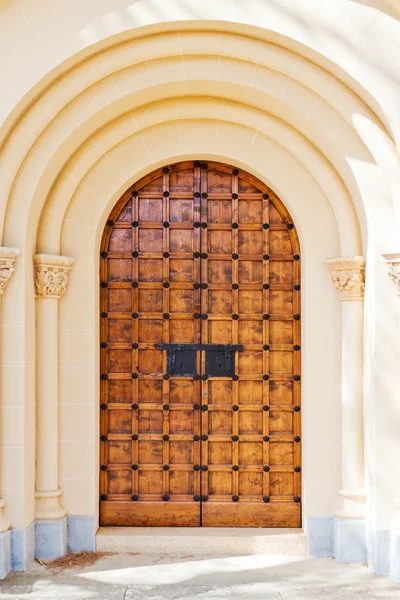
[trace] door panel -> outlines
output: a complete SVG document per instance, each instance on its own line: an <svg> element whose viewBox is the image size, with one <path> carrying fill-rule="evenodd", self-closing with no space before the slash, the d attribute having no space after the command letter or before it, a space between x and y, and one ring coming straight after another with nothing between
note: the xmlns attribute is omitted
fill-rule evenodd
<svg viewBox="0 0 400 600"><path fill-rule="evenodd" d="M118 202L107 224L102 242L101 279L101 426L100 517L102 525L300 527L300 483L300 260L296 232L284 207L271 191L253 177L223 164L188 162L161 169L143 179ZM225 361L208 353L203 344L244 345L235 355L235 372L227 378ZM189 357L196 357L197 370L187 369L185 348L174 356L179 363L172 372L164 344L198 344Z"/></svg>

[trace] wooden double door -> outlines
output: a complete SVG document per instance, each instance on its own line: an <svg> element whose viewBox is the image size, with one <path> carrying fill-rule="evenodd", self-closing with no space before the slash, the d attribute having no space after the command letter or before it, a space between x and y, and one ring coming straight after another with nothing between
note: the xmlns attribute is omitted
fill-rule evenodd
<svg viewBox="0 0 400 600"><path fill-rule="evenodd" d="M176 526L297 527L301 526L300 297L300 261L298 239L288 212L274 193L251 175L227 165L194 161L165 166L138 182L121 199L110 216L103 235L100 264L101 308L100 517L101 525L138 526Z"/></svg>

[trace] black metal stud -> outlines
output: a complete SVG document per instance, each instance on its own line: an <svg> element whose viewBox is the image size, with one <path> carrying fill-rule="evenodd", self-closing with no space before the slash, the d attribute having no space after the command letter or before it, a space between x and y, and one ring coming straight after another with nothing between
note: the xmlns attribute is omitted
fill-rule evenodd
<svg viewBox="0 0 400 600"><path fill-rule="evenodd" d="M193 407L194 409L195 410L200 410L201 406L202 405L196 403L196 405L195 403Z"/></svg>
<svg viewBox="0 0 400 600"><path fill-rule="evenodd" d="M103 288L107 288L108 286L108 282L101 282L101 287Z"/></svg>
<svg viewBox="0 0 400 600"><path fill-rule="evenodd" d="M263 314L263 320L268 320L270 319L270 315L268 314Z"/></svg>
<svg viewBox="0 0 400 600"><path fill-rule="evenodd" d="M270 467L268 466L263 466L263 470L264 472L268 472L270 471Z"/></svg>
<svg viewBox="0 0 400 600"><path fill-rule="evenodd" d="M194 435L193 440L196 441L200 441L200 436L198 435Z"/></svg>
<svg viewBox="0 0 400 600"><path fill-rule="evenodd" d="M236 412L239 410L239 406L237 405L233 405L232 408L233 411Z"/></svg>
<svg viewBox="0 0 400 600"><path fill-rule="evenodd" d="M264 260L268 261L270 257L269 254L264 254L263 257Z"/></svg>
<svg viewBox="0 0 400 600"><path fill-rule="evenodd" d="M201 288L204 289L208 289L208 284L204 283L201 283Z"/></svg>
<svg viewBox="0 0 400 600"><path fill-rule="evenodd" d="M270 285L266 283L267 284L263 284L263 288L264 290L268 290L270 287Z"/></svg>
<svg viewBox="0 0 400 600"><path fill-rule="evenodd" d="M139 500L139 496L135 494L134 493L131 497L132 501L137 501Z"/></svg>
<svg viewBox="0 0 400 600"><path fill-rule="evenodd" d="M201 256L200 252L194 252L194 258L200 258Z"/></svg>
<svg viewBox="0 0 400 600"><path fill-rule="evenodd" d="M233 193L232 194L232 199L238 199L239 196L237 195L239 194Z"/></svg>
<svg viewBox="0 0 400 600"><path fill-rule="evenodd" d="M264 346L263 344L263 349L264 351L268 351L270 348L271 347L267 344L265 344Z"/></svg>
<svg viewBox="0 0 400 600"><path fill-rule="evenodd" d="M295 496L294 498L294 502L299 503L300 503L301 500L299 496Z"/></svg>
<svg viewBox="0 0 400 600"><path fill-rule="evenodd" d="M200 289L201 285L200 283L195 283L194 285L194 289Z"/></svg>
<svg viewBox="0 0 400 600"><path fill-rule="evenodd" d="M208 406L206 405L202 405L201 410L204 412L208 411Z"/></svg>
<svg viewBox="0 0 400 600"><path fill-rule="evenodd" d="M101 465L101 470L103 471L107 471L107 465Z"/></svg>
<svg viewBox="0 0 400 600"><path fill-rule="evenodd" d="M168 228L170 227L170 223L166 221L163 222L163 226L164 228Z"/></svg>
<svg viewBox="0 0 400 600"><path fill-rule="evenodd" d="M201 169L207 169L207 164L205 163L201 163Z"/></svg>
<svg viewBox="0 0 400 600"><path fill-rule="evenodd" d="M114 226L114 222L113 220L109 220L108 219L107 224L109 227L113 227Z"/></svg>
<svg viewBox="0 0 400 600"><path fill-rule="evenodd" d="M107 442L107 435L101 435L101 441L105 442L106 440Z"/></svg>
<svg viewBox="0 0 400 600"><path fill-rule="evenodd" d="M239 496L232 496L232 501L234 502L238 502L239 500Z"/></svg>
<svg viewBox="0 0 400 600"><path fill-rule="evenodd" d="M295 442L300 442L300 438L301 440L300 436L295 436L294 439Z"/></svg>
<svg viewBox="0 0 400 600"><path fill-rule="evenodd" d="M202 465L201 468L202 471L204 472L208 471L208 466L206 465Z"/></svg>
<svg viewBox="0 0 400 600"><path fill-rule="evenodd" d="M232 174L234 176L238 176L239 174L239 170L237 169L233 169Z"/></svg>
<svg viewBox="0 0 400 600"><path fill-rule="evenodd" d="M232 289L236 290L239 289L239 285L237 283L233 283L235 284L232 284Z"/></svg>
<svg viewBox="0 0 400 600"><path fill-rule="evenodd" d="M164 191L163 193L163 197L169 197L169 195L170 195L168 191Z"/></svg>
<svg viewBox="0 0 400 600"><path fill-rule="evenodd" d="M194 167L196 168L200 168L201 164L199 161L195 161L194 163Z"/></svg>
<svg viewBox="0 0 400 600"><path fill-rule="evenodd" d="M108 375L106 374L102 374L101 377L102 380L106 380L108 379Z"/></svg>
<svg viewBox="0 0 400 600"><path fill-rule="evenodd" d="M199 198L201 196L200 192L195 192L194 195L195 198Z"/></svg>
<svg viewBox="0 0 400 600"><path fill-rule="evenodd" d="M195 495L194 497L193 495L193 500L197 502L201 501L200 500L200 496L199 495Z"/></svg>
<svg viewBox="0 0 400 600"><path fill-rule="evenodd" d="M139 468L137 464L133 464L132 466L132 470L136 471Z"/></svg>
<svg viewBox="0 0 400 600"><path fill-rule="evenodd" d="M270 227L269 223L263 223L263 229L267 230L267 229L271 228Z"/></svg>
<svg viewBox="0 0 400 600"><path fill-rule="evenodd" d="M207 374L203 374L202 376L201 374L201 379L204 381L206 381L208 378Z"/></svg>
<svg viewBox="0 0 400 600"><path fill-rule="evenodd" d="M238 223L234 222L231 224L232 229L238 229L239 226Z"/></svg>
<svg viewBox="0 0 400 600"><path fill-rule="evenodd" d="M168 471L170 467L168 466L170 465L163 465L163 469L164 471Z"/></svg>
<svg viewBox="0 0 400 600"><path fill-rule="evenodd" d="M267 405L263 405L263 411L268 412L269 410L269 406Z"/></svg>
<svg viewBox="0 0 400 600"><path fill-rule="evenodd" d="M194 228L199 228L201 227L201 223L199 222L194 222Z"/></svg>
<svg viewBox="0 0 400 600"><path fill-rule="evenodd" d="M207 223L203 222L202 221L201 226L204 230L205 229L207 228Z"/></svg>
<svg viewBox="0 0 400 600"><path fill-rule="evenodd" d="M201 498L202 501L204 502L208 500L208 496L206 495L202 495Z"/></svg>
<svg viewBox="0 0 400 600"><path fill-rule="evenodd" d="M233 435L231 439L232 439L232 441L236 442L240 439L239 438L237 435Z"/></svg>
<svg viewBox="0 0 400 600"><path fill-rule="evenodd" d="M132 440L135 441L137 441L139 438L138 434L133 434L132 436Z"/></svg>
<svg viewBox="0 0 400 600"><path fill-rule="evenodd" d="M268 503L270 502L270 497L268 496L263 496L263 502Z"/></svg>
<svg viewBox="0 0 400 600"><path fill-rule="evenodd" d="M139 192L135 190L135 191L132 192L133 197L138 197L139 193Z"/></svg>
<svg viewBox="0 0 400 600"><path fill-rule="evenodd" d="M298 320L300 320L300 316L299 314L295 314L293 317L293 319L297 321Z"/></svg>
<svg viewBox="0 0 400 600"><path fill-rule="evenodd" d="M135 404L132 404L132 410L138 410L139 407L137 403L133 403Z"/></svg>
<svg viewBox="0 0 400 600"><path fill-rule="evenodd" d="M268 193L264 193L262 196L264 200L265 198L265 200L269 199L269 195Z"/></svg>
<svg viewBox="0 0 400 600"><path fill-rule="evenodd" d="M293 258L295 261L299 261L300 259L300 255L297 254L293 256Z"/></svg>
<svg viewBox="0 0 400 600"><path fill-rule="evenodd" d="M295 406L294 408L294 412L300 412L300 406Z"/></svg>
<svg viewBox="0 0 400 600"><path fill-rule="evenodd" d="M170 257L170 253L168 252L164 252L163 255L164 258L168 258Z"/></svg>
<svg viewBox="0 0 400 600"><path fill-rule="evenodd" d="M232 318L233 320L237 320L239 319L239 315L237 314L232 314Z"/></svg>
<svg viewBox="0 0 400 600"><path fill-rule="evenodd" d="M163 501L168 501L169 499L169 495L166 494L162 496Z"/></svg>
<svg viewBox="0 0 400 600"><path fill-rule="evenodd" d="M200 380L200 375L196 373L193 377L195 381L196 380Z"/></svg>
<svg viewBox="0 0 400 600"><path fill-rule="evenodd" d="M108 407L107 404L103 403L103 405L102 403L100 407L101 409L102 410L107 410Z"/></svg>
<svg viewBox="0 0 400 600"><path fill-rule="evenodd" d="M102 501L106 501L107 499L107 494L101 494L100 498Z"/></svg>
<svg viewBox="0 0 400 600"><path fill-rule="evenodd" d="M202 198L204 199L208 198L208 194L205 192L204 191L201 195Z"/></svg>
<svg viewBox="0 0 400 600"><path fill-rule="evenodd" d="M206 253L201 253L200 256L202 259L206 259L208 258L208 254Z"/></svg>
<svg viewBox="0 0 400 600"><path fill-rule="evenodd" d="M264 442L268 442L270 441L270 437L268 436L263 436L263 440Z"/></svg>
<svg viewBox="0 0 400 600"><path fill-rule="evenodd" d="M233 376L232 374L232 378L234 381L238 381L239 380L239 376L235 374Z"/></svg>
<svg viewBox="0 0 400 600"><path fill-rule="evenodd" d="M301 468L299 466L295 466L297 467L294 467L294 471L297 473L301 471Z"/></svg>
<svg viewBox="0 0 400 600"><path fill-rule="evenodd" d="M168 167L164 167L163 169L163 173L166 174L170 173L169 172L169 168Z"/></svg>
<svg viewBox="0 0 400 600"><path fill-rule="evenodd" d="M204 312L201 316L202 321L203 320L207 320L208 319L208 315L205 313Z"/></svg>
<svg viewBox="0 0 400 600"><path fill-rule="evenodd" d="M294 285L294 289L295 291L299 291L301 287L299 284L295 284L297 285Z"/></svg>
<svg viewBox="0 0 400 600"><path fill-rule="evenodd" d="M137 251L133 251L135 252L132 252L132 256L133 258L137 258L139 257L139 253Z"/></svg>
<svg viewBox="0 0 400 600"><path fill-rule="evenodd" d="M138 379L138 373L132 373L132 379Z"/></svg>
<svg viewBox="0 0 400 600"><path fill-rule="evenodd" d="M102 312L101 315L102 318L106 318L108 317L108 313L106 312Z"/></svg>
<svg viewBox="0 0 400 600"><path fill-rule="evenodd" d="M270 377L268 374L264 374L263 376L263 380L266 381L268 381Z"/></svg>
<svg viewBox="0 0 400 600"><path fill-rule="evenodd" d="M162 439L164 440L162 441L168 441L170 439L168 434L164 434Z"/></svg>
<svg viewBox="0 0 400 600"><path fill-rule="evenodd" d="M232 257L233 260L237 260L239 257L240 256L236 253L234 253L233 252Z"/></svg>
<svg viewBox="0 0 400 600"><path fill-rule="evenodd" d="M295 226L291 223L289 223L288 222L287 227L288 230L292 230L294 227Z"/></svg>
<svg viewBox="0 0 400 600"><path fill-rule="evenodd" d="M202 442L203 441L207 441L208 439L208 435L203 434L201 437Z"/></svg>
<svg viewBox="0 0 400 600"><path fill-rule="evenodd" d="M294 381L300 381L300 379L301 379L299 375L295 375L294 377Z"/></svg>
<svg viewBox="0 0 400 600"><path fill-rule="evenodd" d="M101 257L103 258L107 258L108 254L106 251L102 251L104 252L101 252Z"/></svg>
<svg viewBox="0 0 400 600"><path fill-rule="evenodd" d="M134 312L133 314L132 312L132 317L133 319L137 319L139 317L138 313Z"/></svg>
<svg viewBox="0 0 400 600"><path fill-rule="evenodd" d="M133 221L132 223L132 227L135 228L137 228L139 226L139 222L137 221Z"/></svg>
<svg viewBox="0 0 400 600"><path fill-rule="evenodd" d="M170 283L168 282L164 282L163 285L164 288L168 288L170 287Z"/></svg>
<svg viewBox="0 0 400 600"><path fill-rule="evenodd" d="M139 345L138 343L133 343L132 345L132 349L138 349Z"/></svg>
<svg viewBox="0 0 400 600"><path fill-rule="evenodd" d="M169 313L163 313L163 318L165 319L169 319L170 317Z"/></svg>
<svg viewBox="0 0 400 600"><path fill-rule="evenodd" d="M232 468L233 471L237 471L239 470L239 466L237 465L233 465Z"/></svg>
<svg viewBox="0 0 400 600"><path fill-rule="evenodd" d="M170 410L169 409L169 404L164 404L163 406L163 410L166 411Z"/></svg>
<svg viewBox="0 0 400 600"><path fill-rule="evenodd" d="M293 349L296 351L299 351L300 350L300 346L298 345L294 345Z"/></svg>

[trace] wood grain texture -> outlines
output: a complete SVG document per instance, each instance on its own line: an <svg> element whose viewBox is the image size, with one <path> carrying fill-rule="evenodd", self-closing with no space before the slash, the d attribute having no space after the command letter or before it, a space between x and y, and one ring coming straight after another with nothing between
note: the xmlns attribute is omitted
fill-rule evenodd
<svg viewBox="0 0 400 600"><path fill-rule="evenodd" d="M123 195L110 216L102 239L100 272L101 298L101 398L100 521L102 525L148 525L300 527L301 519L301 478L301 382L300 255L297 235L287 211L275 194L257 179L230 166L213 163L186 162L160 169L144 178ZM155 348L158 343L243 344L243 350L237 353L235 377L205 377L205 350L196 351L199 378L166 376L166 351Z"/></svg>

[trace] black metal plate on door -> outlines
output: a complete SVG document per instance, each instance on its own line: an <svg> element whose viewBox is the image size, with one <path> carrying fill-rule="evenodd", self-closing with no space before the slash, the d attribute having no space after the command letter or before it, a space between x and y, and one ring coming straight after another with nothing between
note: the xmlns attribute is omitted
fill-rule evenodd
<svg viewBox="0 0 400 600"><path fill-rule="evenodd" d="M171 376L184 376L192 377L197 374L197 370L196 351L201 350L206 351L205 375L212 377L231 377L235 372L235 352L244 349L242 345L202 344L175 344L161 343L154 346L158 349L167 350L167 374Z"/></svg>

